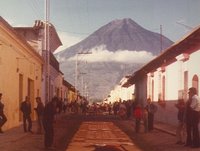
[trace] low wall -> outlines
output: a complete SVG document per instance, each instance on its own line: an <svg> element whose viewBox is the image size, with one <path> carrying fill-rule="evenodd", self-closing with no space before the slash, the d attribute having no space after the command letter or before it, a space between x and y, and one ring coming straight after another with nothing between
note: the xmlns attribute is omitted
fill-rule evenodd
<svg viewBox="0 0 200 151"><path fill-rule="evenodd" d="M156 121L168 124L175 126L176 126L178 121L177 116L178 110L175 106L175 102L176 103L178 102L176 101L170 100L172 101L165 101L165 104L161 105L160 104L156 102L155 104L157 105L158 109L156 113L155 114L154 118Z"/></svg>

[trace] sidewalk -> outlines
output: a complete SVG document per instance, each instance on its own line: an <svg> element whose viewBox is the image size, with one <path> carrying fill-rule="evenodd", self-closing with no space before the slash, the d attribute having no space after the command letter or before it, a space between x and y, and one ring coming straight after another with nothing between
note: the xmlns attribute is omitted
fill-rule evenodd
<svg viewBox="0 0 200 151"><path fill-rule="evenodd" d="M154 128L163 132L167 133L171 135L176 136L176 128L177 130L176 126L171 125L163 123L156 121L154 121Z"/></svg>
<svg viewBox="0 0 200 151"><path fill-rule="evenodd" d="M48 150L44 147L44 135L38 134L36 133L37 129L37 122L35 121L33 121L32 125L32 129L33 133L28 132L26 133L24 132L22 124L18 126L5 131L4 132L3 134L0 134L0 151L44 151ZM65 113L58 115L55 116L55 123L54 128L55 126L54 137L54 144L52 144L56 147L56 151L63 151L63 147L64 149L65 147L65 142L61 142L62 143L64 144L64 146L61 146L60 142L64 137L68 136L66 134L66 130L70 126L65 124L69 123L69 124L73 123L68 121L69 120L63 120L63 118L68 114L63 114Z"/></svg>
<svg viewBox="0 0 200 151"><path fill-rule="evenodd" d="M33 127L32 129L34 133L30 133L30 132L25 133L23 130L23 126L21 125L17 127L9 129L9 130L3 132L5 133L1 134L0 135L0 150L3 151L28 151L26 150L33 151L40 150L40 151L44 150L43 139L43 135L41 135L35 134L37 126L35 121L34 123L33 121Z"/></svg>

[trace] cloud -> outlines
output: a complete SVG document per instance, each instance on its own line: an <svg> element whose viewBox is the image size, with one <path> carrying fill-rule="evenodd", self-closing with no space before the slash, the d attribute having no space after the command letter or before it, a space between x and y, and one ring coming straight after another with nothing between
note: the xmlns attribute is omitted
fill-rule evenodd
<svg viewBox="0 0 200 151"><path fill-rule="evenodd" d="M81 55L79 60L83 61L92 62L113 62L130 63L142 63L147 62L153 59L156 56L153 56L150 52L144 51L137 51L123 50L119 50L115 52L113 52L106 50L104 46L100 46L102 47L97 47L91 50L90 49L91 54ZM68 59L69 60L76 60L76 57L74 56ZM62 59L61 57L60 59ZM62 61L64 61L63 59Z"/></svg>
<svg viewBox="0 0 200 151"><path fill-rule="evenodd" d="M54 53L60 52L61 51L79 42L82 40L80 37L78 37L68 34L65 32L58 32L59 38L60 38L63 45L58 48L57 49Z"/></svg>

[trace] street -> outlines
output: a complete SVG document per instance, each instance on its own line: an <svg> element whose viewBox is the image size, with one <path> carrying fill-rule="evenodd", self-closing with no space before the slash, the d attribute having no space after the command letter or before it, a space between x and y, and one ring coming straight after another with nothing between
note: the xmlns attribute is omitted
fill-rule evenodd
<svg viewBox="0 0 200 151"><path fill-rule="evenodd" d="M145 133L142 125L139 133L134 133L134 122L132 119L128 120L122 120L117 117L113 115L87 115L63 114L56 116L55 127L55 133L54 146L56 151L74 151L78 150L83 151L105 151L113 149L121 151L134 151L132 150L141 151L176 151L199 150L197 149L193 149L176 144L176 137L167 133L165 133L156 129L149 133ZM1 151L45 151L43 140L43 135L34 134L28 133L24 133L21 126L9 130L4 133L0 135L0 145ZM36 130L36 126L34 122L34 127L33 131Z"/></svg>

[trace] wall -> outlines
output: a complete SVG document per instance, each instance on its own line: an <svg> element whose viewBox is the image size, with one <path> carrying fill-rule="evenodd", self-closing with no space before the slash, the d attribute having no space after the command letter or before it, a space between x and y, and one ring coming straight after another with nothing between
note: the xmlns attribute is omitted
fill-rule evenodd
<svg viewBox="0 0 200 151"><path fill-rule="evenodd" d="M32 108L36 105L35 97L41 94L41 77L42 59L35 54L33 49L24 41L18 38L15 33L14 34L11 28L12 27L8 27L1 22L0 27L0 68L1 72L0 81L0 92L3 93L3 102L5 106L4 110L8 120L3 128L8 129L16 126L21 123L20 110L19 111L20 104L24 99L26 95L30 92ZM20 85L19 78L21 74L22 80ZM35 118L34 111L31 117ZM27 86L31 83L31 86Z"/></svg>

